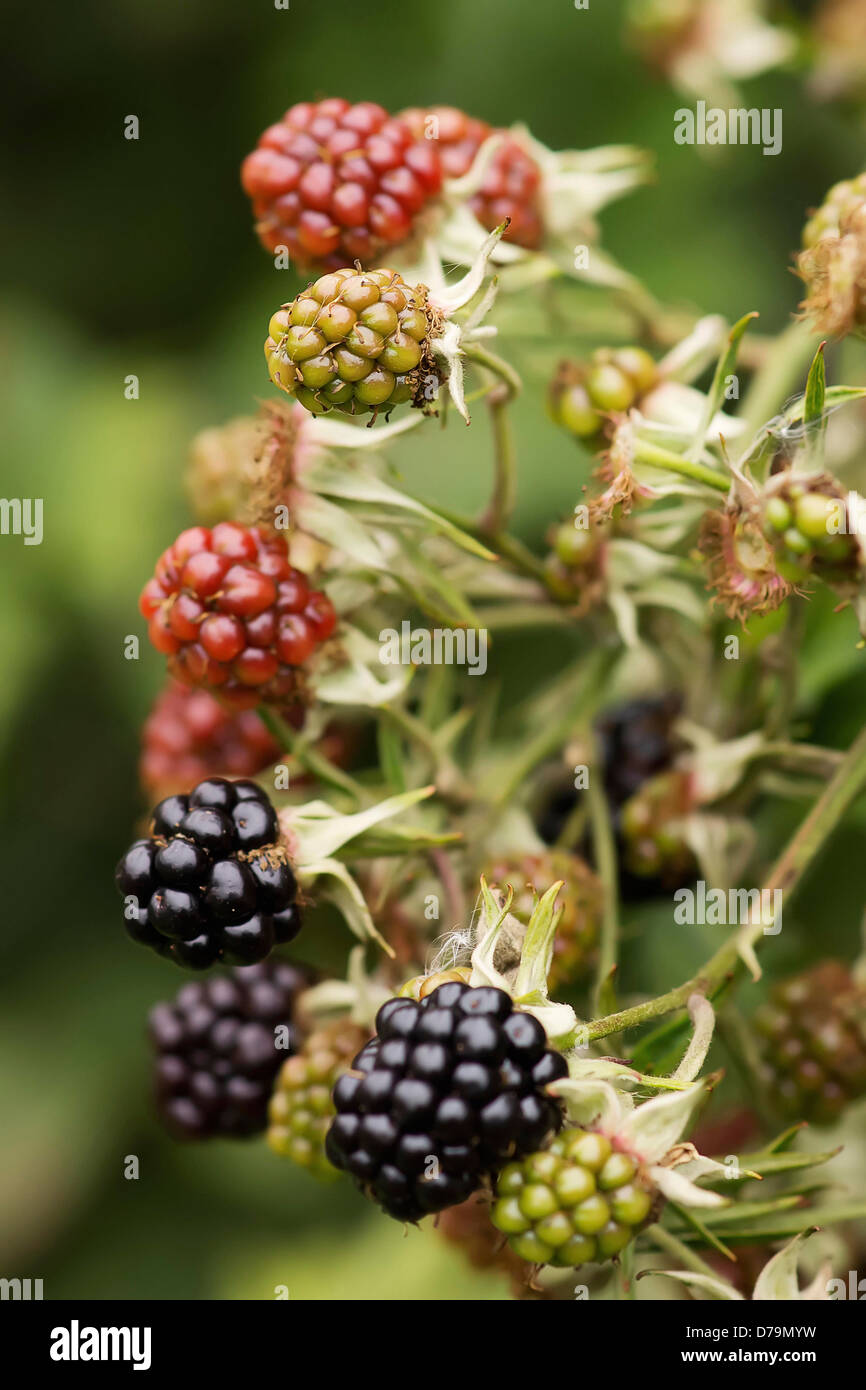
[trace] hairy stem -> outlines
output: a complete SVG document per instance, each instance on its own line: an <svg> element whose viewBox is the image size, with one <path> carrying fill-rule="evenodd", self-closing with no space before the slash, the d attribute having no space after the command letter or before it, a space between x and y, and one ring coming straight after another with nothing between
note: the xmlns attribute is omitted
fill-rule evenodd
<svg viewBox="0 0 866 1390"><path fill-rule="evenodd" d="M730 488L730 479L718 470L683 457L648 441L637 438L634 442L634 461L674 473L711 487L726 494Z"/></svg>
<svg viewBox="0 0 866 1390"><path fill-rule="evenodd" d="M852 745L822 794L770 871L763 890L769 894L779 890L790 897L799 885L805 872L856 797L866 784L866 728ZM581 1041L586 1042L634 1027L683 1007L692 993L714 994L737 968L741 950L753 949L763 936L764 924L759 921L746 924L730 936L695 976L681 985L654 999L587 1024L581 1028Z"/></svg>

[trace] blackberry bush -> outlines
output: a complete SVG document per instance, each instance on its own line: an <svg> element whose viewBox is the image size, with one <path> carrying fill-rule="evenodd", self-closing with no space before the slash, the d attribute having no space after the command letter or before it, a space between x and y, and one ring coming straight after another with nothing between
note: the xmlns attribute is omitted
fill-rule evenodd
<svg viewBox="0 0 866 1390"><path fill-rule="evenodd" d="M301 926L295 876L280 837L277 815L266 793L252 781L211 778L199 783L189 795L173 795L160 802L154 810L148 837L135 841L116 868L116 883L125 900L124 923L130 938L185 967L203 970L218 960L243 966L263 960L277 943L289 942Z"/></svg>
<svg viewBox="0 0 866 1390"><path fill-rule="evenodd" d="M389 116L382 107L370 101L351 104L340 97L296 104L262 134L256 150L245 159L241 174L243 187L252 200L260 241L270 252L286 245L293 262L303 268L336 269L347 261L370 262L417 234L419 217L441 190L442 175L436 152L429 142L414 138L405 124Z"/></svg>
<svg viewBox="0 0 866 1390"><path fill-rule="evenodd" d="M211 530L198 526L184 531L159 559L154 576L144 587L138 604L153 645L167 657L169 673L187 685L211 687L223 702L235 709L249 708L263 701L289 707L298 701L302 688L301 671L318 647L333 633L337 622L333 606L327 595L311 588L305 576L291 566L284 535L224 521Z"/></svg>
<svg viewBox="0 0 866 1390"><path fill-rule="evenodd" d="M155 1053L154 1082L158 1111L166 1127L179 1138L246 1137L264 1129L273 1080L284 1058L297 1052L300 1037L295 1015L298 995L310 983L307 972L285 961L268 962L243 967L205 981L193 981L181 988L173 1002L157 1004L150 1013L149 1032Z"/></svg>
<svg viewBox="0 0 866 1390"><path fill-rule="evenodd" d="M776 985L769 1001L756 1015L755 1024L763 1043L765 1064L772 1093L787 1115L826 1125L837 1118L848 1104L866 1094L866 993L843 963L828 959L801 975Z"/></svg>
<svg viewBox="0 0 866 1390"><path fill-rule="evenodd" d="M572 1128L564 1130L548 1147L506 1167L498 1176L492 1223L507 1236L513 1253L530 1262L571 1267L619 1255L650 1216L656 1195L653 1186L632 1154L614 1148L606 1136L590 1129Z"/></svg>
<svg viewBox="0 0 866 1390"><path fill-rule="evenodd" d="M545 1031L535 1018L516 1009L505 991L489 987L474 988L457 981L443 984L419 1001L401 998L388 1001L377 1013L375 1037L363 1048L333 1089L336 1116L327 1135L326 1152L333 1165L350 1173L361 1189L395 1219L411 1222L466 1200L507 1159L530 1151L560 1126L559 1104L547 1096L545 1087L568 1072L563 1056L547 1047Z"/></svg>
<svg viewBox="0 0 866 1390"><path fill-rule="evenodd" d="M347 1019L318 1028L305 1039L302 1049L284 1062L280 1070L268 1110L267 1142L277 1154L284 1156L322 1178L334 1177L337 1173L325 1154L325 1139L335 1113L332 1098L333 1087L366 1040L367 1032Z"/></svg>

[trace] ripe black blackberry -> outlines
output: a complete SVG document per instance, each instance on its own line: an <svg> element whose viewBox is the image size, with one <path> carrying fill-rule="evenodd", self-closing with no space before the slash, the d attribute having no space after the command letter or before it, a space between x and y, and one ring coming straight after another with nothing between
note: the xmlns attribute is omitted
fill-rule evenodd
<svg viewBox="0 0 866 1390"><path fill-rule="evenodd" d="M671 767L678 748L672 730L681 709L681 697L676 691L661 696L633 700L604 711L595 724L595 733L605 792L614 821L621 852L620 888L626 897L645 897L648 889L648 875L636 875L627 868L628 853L623 834L621 810L646 783ZM537 816L538 833L549 844L556 844L580 796L570 776L565 781L557 784L547 796ZM690 880L691 874L664 880L665 889Z"/></svg>
<svg viewBox="0 0 866 1390"><path fill-rule="evenodd" d="M157 1109L167 1129L185 1139L245 1136L265 1129L273 1080L286 1057L296 1054L301 1039L294 1017L296 997L310 982L305 972L286 961L275 961L244 967L205 982L193 981L183 986L172 1003L160 1003L150 1012L149 1031L156 1053L154 1076Z"/></svg>
<svg viewBox="0 0 866 1390"><path fill-rule="evenodd" d="M301 926L296 880L280 838L277 815L265 792L253 781L211 778L199 783L189 795L173 795L160 802L153 813L150 837L135 841L117 867L116 882L125 899L124 923L131 938L189 968L204 969L219 959L242 966L263 960L275 945L292 940Z"/></svg>
<svg viewBox="0 0 866 1390"><path fill-rule="evenodd" d="M350 1172L361 1189L395 1219L412 1222L463 1201L508 1160L532 1151L560 1127L561 1106L545 1093L547 1084L568 1074L562 1055L548 1048L544 1029L532 1015L516 1010L510 997L499 989L448 981L417 1002L403 997L388 1001L377 1014L375 1035L337 1082L332 1095L337 1113L326 1138L326 1153L334 1166Z"/></svg>

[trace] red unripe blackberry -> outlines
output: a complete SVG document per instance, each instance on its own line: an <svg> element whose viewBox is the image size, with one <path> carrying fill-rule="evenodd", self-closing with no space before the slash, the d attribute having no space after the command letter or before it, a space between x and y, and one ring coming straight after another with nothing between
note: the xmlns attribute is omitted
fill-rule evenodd
<svg viewBox="0 0 866 1390"><path fill-rule="evenodd" d="M564 887L559 900L562 910L556 932L548 985L552 994L579 979L590 964L597 938L602 906L602 887L598 878L581 857L567 850L552 849L542 854L515 854L499 857L485 866L484 873L488 881L502 889L509 884L514 892L510 911L520 920L527 924L538 900L555 881L562 880Z"/></svg>
<svg viewBox="0 0 866 1390"><path fill-rule="evenodd" d="M170 679L156 699L143 727L139 767L141 783L151 802L176 792L188 792L199 782L210 776L253 777L276 760L281 750L254 710L230 712L207 690L193 688Z"/></svg>
<svg viewBox="0 0 866 1390"><path fill-rule="evenodd" d="M542 244L544 229L541 192L541 170L529 153L514 137L503 131L503 140L494 153L480 188L466 200L474 216L489 232L510 218L504 239L532 251ZM495 132L493 127L452 107L411 108L402 112L399 118L419 141L424 140L437 151L443 173L449 178L460 178L468 171L483 143Z"/></svg>
<svg viewBox="0 0 866 1390"><path fill-rule="evenodd" d="M557 1130L561 1121L561 1106L546 1093L547 1084L568 1074L563 1056L549 1048L542 1026L532 1015L516 1010L506 992L490 987L474 988L457 981L443 984L419 1001L398 997L387 1002L376 1016L376 1036L364 1047L333 1089L336 1116L327 1134L326 1153L333 1165L352 1174L360 1188L395 1219L412 1222L463 1201L509 1158L528 1152Z"/></svg>
<svg viewBox="0 0 866 1390"><path fill-rule="evenodd" d="M156 1100L161 1120L174 1135L186 1139L245 1136L264 1129L273 1079L286 1057L296 1053L300 1037L294 1014L297 995L310 983L305 972L286 961L275 961L248 966L203 982L195 981L183 986L172 1003L160 1003L150 1011L149 1034L156 1054L154 1077Z"/></svg>
<svg viewBox="0 0 866 1390"><path fill-rule="evenodd" d="M848 1104L866 1094L866 990L856 983L845 964L829 959L801 975L775 986L769 1003L756 1012L755 1025L764 1042L766 1068L772 1092L787 1114L817 1124L831 1124Z"/></svg>
<svg viewBox="0 0 866 1390"><path fill-rule="evenodd" d="M261 702L289 705L299 696L299 669L336 628L336 615L327 595L310 589L304 574L290 566L286 537L264 529L223 521L211 529L196 527L184 531L157 562L155 575L143 588L138 604L154 646L167 656L169 672L185 684L216 689L221 700L235 709L250 708Z"/></svg>
<svg viewBox="0 0 866 1390"><path fill-rule="evenodd" d="M129 937L188 968L204 969L219 959L243 966L263 960L276 944L292 940L301 926L295 877L280 837L278 818L265 792L253 782L210 778L197 785L189 795L172 795L160 802L154 810L149 836L135 841L116 868L116 883L125 900L124 921Z"/></svg>
<svg viewBox="0 0 866 1390"><path fill-rule="evenodd" d="M409 240L417 230L419 215L440 192L442 179L436 148L428 142L415 139L405 124L391 117L381 106L368 101L353 105L338 97L314 103L297 103L261 135L257 149L244 160L241 173L243 187L252 200L259 238L269 252L286 245L293 263L303 268L333 269L355 260L369 265L383 253Z"/></svg>
<svg viewBox="0 0 866 1390"><path fill-rule="evenodd" d="M411 286L394 271L386 269L364 271L344 267L319 278L272 316L264 350L272 382L316 415L335 409L351 415L390 410L401 402L423 403L430 399L429 382L438 385L439 375L428 346L436 316L428 304L426 286Z"/></svg>

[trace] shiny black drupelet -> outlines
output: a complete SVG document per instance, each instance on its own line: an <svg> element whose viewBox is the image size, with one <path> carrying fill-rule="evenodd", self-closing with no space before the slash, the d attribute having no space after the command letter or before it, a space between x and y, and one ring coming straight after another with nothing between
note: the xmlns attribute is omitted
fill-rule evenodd
<svg viewBox="0 0 866 1390"><path fill-rule="evenodd" d="M333 1096L337 1113L328 1133L325 1150L332 1164L352 1174L360 1187L394 1218L410 1222L464 1201L507 1161L535 1150L561 1125L561 1105L545 1092L547 1084L568 1074L563 1056L549 1048L543 1027L532 1015L516 1010L509 995L498 989L447 981L420 1002L399 998L387 1002L376 1016L376 1034L336 1083Z"/></svg>
<svg viewBox="0 0 866 1390"><path fill-rule="evenodd" d="M198 784L189 795L170 795L154 809L150 836L134 842L116 869L116 883L125 900L124 923L131 938L191 969L205 969L219 959L238 966L262 961L276 944L292 940L301 926L296 880L280 838L277 816L265 792L253 781L210 778Z"/></svg>

